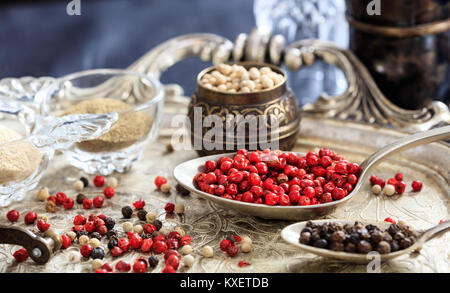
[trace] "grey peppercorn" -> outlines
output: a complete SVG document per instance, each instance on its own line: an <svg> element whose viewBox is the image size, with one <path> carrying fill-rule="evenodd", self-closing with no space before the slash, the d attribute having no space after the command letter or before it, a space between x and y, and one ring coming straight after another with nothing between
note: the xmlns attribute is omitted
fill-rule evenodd
<svg viewBox="0 0 450 293"><path fill-rule="evenodd" d="M77 232L77 238L79 238L84 235L88 236L88 232L85 230L81 230Z"/></svg>
<svg viewBox="0 0 450 293"><path fill-rule="evenodd" d="M99 247L95 247L91 252L91 257L94 259L103 259L105 255L105 253L103 249L104 248Z"/></svg>
<svg viewBox="0 0 450 293"><path fill-rule="evenodd" d="M156 267L158 265L159 261L159 259L155 256L153 255L149 257L148 262L151 267Z"/></svg>
<svg viewBox="0 0 450 293"><path fill-rule="evenodd" d="M324 239L318 239L320 240L316 240L313 244L314 247L321 248L327 248L328 244L328 242Z"/></svg>
<svg viewBox="0 0 450 293"><path fill-rule="evenodd" d="M100 233L96 232L92 232L90 235L90 238L95 238L99 240L101 240L102 236L101 237Z"/></svg>
<svg viewBox="0 0 450 293"><path fill-rule="evenodd" d="M159 220L155 220L153 223L153 224L156 228L158 232L162 227L162 222Z"/></svg>
<svg viewBox="0 0 450 293"><path fill-rule="evenodd" d="M108 230L112 230L114 228L115 224L115 220L112 218L111 217L107 217L104 222L105 222L105 226L106 226Z"/></svg>
<svg viewBox="0 0 450 293"><path fill-rule="evenodd" d="M110 250L114 248L114 247L118 245L118 240L113 238L114 239L110 239L108 243L108 249L110 249Z"/></svg>
<svg viewBox="0 0 450 293"><path fill-rule="evenodd" d="M311 234L312 233L304 231L306 232L302 232L299 239L299 242L303 244L308 244L310 242L311 238Z"/></svg>
<svg viewBox="0 0 450 293"><path fill-rule="evenodd" d="M80 193L81 194L78 194L76 198L76 202L79 204L83 204L84 199L86 199L86 196L85 195Z"/></svg>
<svg viewBox="0 0 450 293"><path fill-rule="evenodd" d="M146 212L144 209L140 209L137 214L137 218L138 216L139 220L144 221L146 221L147 210Z"/></svg>

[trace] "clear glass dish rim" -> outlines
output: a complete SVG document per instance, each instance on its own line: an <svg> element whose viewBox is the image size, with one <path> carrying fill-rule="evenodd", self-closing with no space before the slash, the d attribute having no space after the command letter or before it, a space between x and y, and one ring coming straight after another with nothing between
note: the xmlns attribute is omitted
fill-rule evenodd
<svg viewBox="0 0 450 293"><path fill-rule="evenodd" d="M47 100L49 91L50 92L60 89L62 84L65 82L78 78L96 74L111 75L111 78L116 77L112 75L121 76L132 75L146 80L152 85L155 90L154 96L149 100L138 105L135 105L128 109L115 112L120 115L125 113L132 112L136 112L144 110L149 108L153 105L163 100L164 96L164 92L163 87L159 80L149 75L134 71L124 69L104 68L98 69L91 69L77 72L66 75L56 79L49 87L45 89L45 93L40 98L37 102L44 107L44 112L46 116L50 116L48 109L49 101Z"/></svg>

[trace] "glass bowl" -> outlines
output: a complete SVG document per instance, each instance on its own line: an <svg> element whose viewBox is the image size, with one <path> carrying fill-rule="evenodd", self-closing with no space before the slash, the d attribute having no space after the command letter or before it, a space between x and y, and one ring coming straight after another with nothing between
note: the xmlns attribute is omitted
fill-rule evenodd
<svg viewBox="0 0 450 293"><path fill-rule="evenodd" d="M35 188L56 151L69 147L75 143L87 139L93 139L108 131L114 121L118 120L117 113L94 115L69 115L62 118L50 117L38 117L33 124L31 133L29 124L24 124L19 113L13 114L5 114L5 107L0 107L0 208L8 205L13 201L19 201L23 199L27 192Z"/></svg>
<svg viewBox="0 0 450 293"><path fill-rule="evenodd" d="M146 75L130 71L113 69L95 69L72 74L59 79L38 95L42 105L42 114L59 117L69 114L96 114L118 112L119 118L112 126L109 132L95 139L78 143L63 151L68 161L88 174L97 174L108 175L114 172L124 172L131 168L132 164L141 157L144 147L156 139L161 119L164 95L162 87L158 80L153 79Z"/></svg>

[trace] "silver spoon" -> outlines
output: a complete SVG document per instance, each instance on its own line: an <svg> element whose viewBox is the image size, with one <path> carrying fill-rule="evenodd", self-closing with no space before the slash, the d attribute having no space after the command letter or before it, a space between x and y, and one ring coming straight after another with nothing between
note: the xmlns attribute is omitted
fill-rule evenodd
<svg viewBox="0 0 450 293"><path fill-rule="evenodd" d="M392 143L380 149L370 156L360 164L362 170L359 179L352 192L342 199L328 203L309 206L270 206L262 204L247 203L223 198L203 192L194 187L193 182L193 178L196 173L203 171L201 168L207 160L217 160L223 156L233 156L235 153L227 154L222 154L202 157L190 160L180 164L174 168L173 174L178 183L191 192L203 198L205 198L227 208L234 209L242 213L268 219L291 220L300 220L313 219L333 212L338 206L342 205L352 198L360 189L367 180L369 175L369 170L386 158L405 150L421 145L441 140L450 138L450 126L446 126L418 133L399 139Z"/></svg>
<svg viewBox="0 0 450 293"><path fill-rule="evenodd" d="M347 262L358 263L367 263L371 261L377 256L381 262L389 260L398 257L398 256L420 250L425 243L430 240L441 235L450 230L450 220L437 225L419 234L416 242L408 248L385 254L372 253L367 255L365 254L351 253L319 248L299 243L299 239L301 231L305 227L307 222L295 223L284 228L281 233L282 238L289 243L300 248L301 250L325 257L342 260ZM313 220L313 223L318 224L323 224L327 222L336 222L342 224L353 224L355 221L343 220L327 219L325 220ZM372 224L377 226L383 230L388 227L391 223L381 222L366 222L363 224Z"/></svg>

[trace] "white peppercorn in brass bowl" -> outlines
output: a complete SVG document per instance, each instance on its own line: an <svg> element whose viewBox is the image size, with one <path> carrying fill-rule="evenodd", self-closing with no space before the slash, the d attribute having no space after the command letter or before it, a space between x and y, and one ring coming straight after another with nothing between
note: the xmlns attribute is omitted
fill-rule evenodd
<svg viewBox="0 0 450 293"><path fill-rule="evenodd" d="M64 151L66 158L72 165L81 169L90 174L97 174L108 175L114 172L126 172L142 154L144 147L156 139L162 115L163 97L163 90L159 81L143 74L126 70L106 69L96 69L71 74L58 79L56 83L38 93L37 97L42 104L43 114L61 117L70 114L88 113L93 114L118 112L119 118L107 133L95 139L81 142Z"/></svg>
<svg viewBox="0 0 450 293"><path fill-rule="evenodd" d="M63 118L47 117L38 117L33 126L31 133L29 133L29 127L20 122L17 116L4 113L0 110L0 207L9 205L12 201L20 201L25 197L26 193L36 187L54 154L55 150L61 150L76 142L97 137L107 131L113 121L117 120L117 114L87 115L70 115Z"/></svg>
<svg viewBox="0 0 450 293"><path fill-rule="evenodd" d="M188 114L190 121L192 143L196 151L201 155L208 155L234 151L244 147L250 150L258 149L270 148L274 149L289 150L294 146L299 131L300 117L300 111L293 92L287 87L286 75L281 68L270 64L250 62L243 62L234 64L224 64L230 68L245 69L237 75L248 75L245 79L232 77L237 72L231 72L227 77L220 73L214 74L223 64L207 68L200 72L197 77L197 88L188 107ZM226 132L213 136L214 140L208 134L213 128L205 119L217 118L222 121L224 130L231 128L236 130L231 133ZM251 132L251 121L257 121L257 131ZM272 73L273 80L264 75L265 71ZM256 81L258 77L267 78L268 84L261 80ZM224 82L230 87L221 89ZM213 145L218 147L211 149L206 145ZM258 70L263 72L252 76L253 72L258 72ZM238 131L245 128L243 135ZM200 148L197 147L199 141L202 142ZM277 146L270 145L275 141ZM214 85L208 81L214 80ZM266 131L262 132L263 127ZM241 84L237 84L240 80Z"/></svg>

